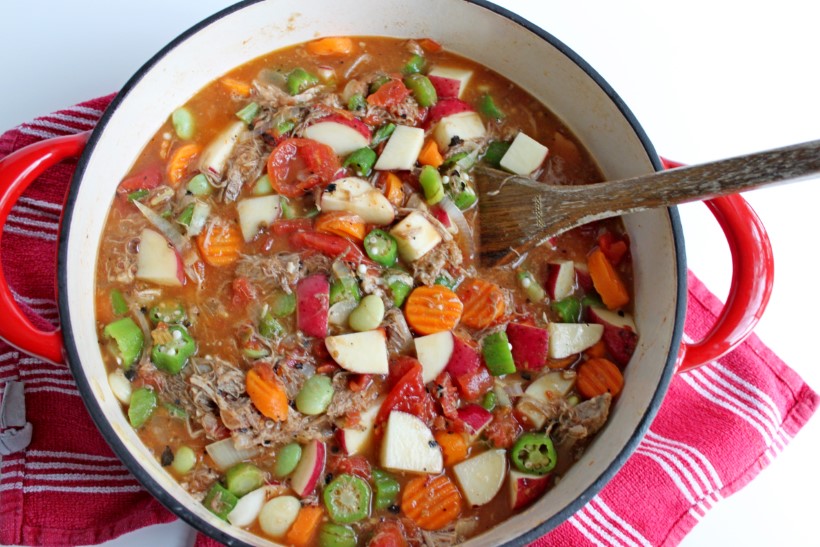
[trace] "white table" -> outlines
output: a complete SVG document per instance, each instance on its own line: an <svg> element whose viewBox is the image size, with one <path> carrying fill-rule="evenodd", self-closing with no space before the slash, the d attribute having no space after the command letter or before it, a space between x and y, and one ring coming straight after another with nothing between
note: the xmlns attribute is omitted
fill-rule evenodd
<svg viewBox="0 0 820 547"><path fill-rule="evenodd" d="M777 2L694 0L681 1L561 2L498 0L499 4L526 17L565 42L605 77L635 114L660 153L680 161L694 163L815 139L820 135L820 75L818 71L820 4L806 0L781 0ZM86 99L118 90L133 72L168 41L203 18L232 3L226 0L113 2L100 0L4 0L0 20L0 106L0 130ZM818 303L817 206L820 201L820 179L754 192L747 195L771 234L777 267L775 285L768 311L756 330L759 336L816 389L820 389L816 318L811 311ZM685 547L710 545L789 546L818 545L815 495L820 489L817 459L820 452L820 419L814 419L758 478L739 493L719 503L683 541ZM701 204L681 206L689 266L722 299L729 287L730 261L717 225ZM187 525L179 522L130 533L110 545L188 545L193 537Z"/></svg>

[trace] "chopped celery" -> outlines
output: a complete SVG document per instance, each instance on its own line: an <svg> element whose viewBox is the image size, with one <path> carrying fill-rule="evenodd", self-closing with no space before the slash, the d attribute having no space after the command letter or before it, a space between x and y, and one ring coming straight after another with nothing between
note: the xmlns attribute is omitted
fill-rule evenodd
<svg viewBox="0 0 820 547"><path fill-rule="evenodd" d="M196 196L204 196L209 195L213 192L213 188L205 175L200 172L189 180L186 186L187 191Z"/></svg>
<svg viewBox="0 0 820 547"><path fill-rule="evenodd" d="M186 227L190 226L193 217L193 213L195 208L195 204L191 203L183 209L177 217L176 222Z"/></svg>
<svg viewBox="0 0 820 547"><path fill-rule="evenodd" d="M497 403L498 399L497 394L493 391L488 391L484 396L481 402L481 406L487 410L492 411L495 407Z"/></svg>
<svg viewBox="0 0 820 547"><path fill-rule="evenodd" d="M262 486L265 481L265 472L255 465L248 462L240 462L226 471L225 478L225 483L228 490L238 498Z"/></svg>
<svg viewBox="0 0 820 547"><path fill-rule="evenodd" d="M330 305L332 305L345 300L354 300L357 302L361 300L361 292L358 281L352 277L347 277L334 281L331 285L329 293Z"/></svg>
<svg viewBox="0 0 820 547"><path fill-rule="evenodd" d="M580 320L581 310L581 303L579 299L570 296L560 300L551 302L551 309L556 312L564 323L575 323Z"/></svg>
<svg viewBox="0 0 820 547"><path fill-rule="evenodd" d="M293 314L296 309L296 296L292 293L276 292L271 299L271 312L277 317L285 317Z"/></svg>
<svg viewBox="0 0 820 547"><path fill-rule="evenodd" d="M280 137L293 130L295 126L295 122L291 120L285 120L276 125L276 132Z"/></svg>
<svg viewBox="0 0 820 547"><path fill-rule="evenodd" d="M266 312L261 318L258 329L260 335L266 338L271 338L283 331L283 327L270 312Z"/></svg>
<svg viewBox="0 0 820 547"><path fill-rule="evenodd" d="M149 190L145 189L141 189L130 193L126 196L129 201L135 201L141 199L149 194Z"/></svg>
<svg viewBox="0 0 820 547"><path fill-rule="evenodd" d="M250 126L258 114L260 110L260 106L255 102L251 102L241 109L235 113L238 118Z"/></svg>
<svg viewBox="0 0 820 547"><path fill-rule="evenodd" d="M478 199L475 193L470 189L466 189L458 193L453 197L454 204L461 210L466 210L470 208Z"/></svg>
<svg viewBox="0 0 820 547"><path fill-rule="evenodd" d="M391 78L387 74L382 74L375 78L370 84L369 91L371 94L376 92L380 87L390 81Z"/></svg>
<svg viewBox="0 0 820 547"><path fill-rule="evenodd" d="M128 310L128 305L122 293L118 289L113 289L110 294L110 298L112 307L112 310L115 315L121 315L125 314Z"/></svg>
<svg viewBox="0 0 820 547"><path fill-rule="evenodd" d="M412 290L412 286L409 284L399 280L396 280L389 282L388 287L392 293L393 302L396 307L401 307L407 297Z"/></svg>
<svg viewBox="0 0 820 547"><path fill-rule="evenodd" d="M174 418L183 420L187 419L188 415L184 408L169 402L165 402L167 403L163 403L163 406L171 417Z"/></svg>
<svg viewBox="0 0 820 547"><path fill-rule="evenodd" d="M434 285L440 285L446 287L450 289L455 289L456 281L446 274L440 274L434 281Z"/></svg>
<svg viewBox="0 0 820 547"><path fill-rule="evenodd" d="M543 302L546 297L546 292L536 280L532 274L525 270L520 270L517 275L520 285L526 293L529 300L533 303L538 303Z"/></svg>

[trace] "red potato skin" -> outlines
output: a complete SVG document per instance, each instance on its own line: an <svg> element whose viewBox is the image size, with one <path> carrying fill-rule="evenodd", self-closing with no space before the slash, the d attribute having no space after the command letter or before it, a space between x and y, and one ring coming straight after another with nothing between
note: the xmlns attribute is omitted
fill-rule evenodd
<svg viewBox="0 0 820 547"><path fill-rule="evenodd" d="M613 361L622 368L626 366L631 358L636 348L638 340L638 334L627 327L619 328L604 324L604 332L602 338L606 347L610 354Z"/></svg>
<svg viewBox="0 0 820 547"><path fill-rule="evenodd" d="M477 404L469 404L457 410L459 418L466 424L468 432L474 435L478 433L486 427L494 416L489 411Z"/></svg>
<svg viewBox="0 0 820 547"><path fill-rule="evenodd" d="M327 336L328 329L329 283L326 277L322 274L314 274L300 281L296 288L297 312L297 327L307 335L320 338Z"/></svg>
<svg viewBox="0 0 820 547"><path fill-rule="evenodd" d="M555 263L547 263L547 274L546 291L551 299L560 299L567 295L561 295L557 294L556 287L558 283L558 278L561 271L562 265ZM576 278L575 283L577 283L577 269L575 269ZM590 282L591 284L591 277Z"/></svg>
<svg viewBox="0 0 820 547"><path fill-rule="evenodd" d="M453 98L440 99L434 106L431 106L427 120L428 127L445 117L463 112L469 112L474 111L474 108L468 103L459 99Z"/></svg>
<svg viewBox="0 0 820 547"><path fill-rule="evenodd" d="M528 505L543 494L547 489L550 483L551 475L536 478L522 477L517 478L510 477L510 480L515 480L515 484L512 486L511 499L511 504L514 511L522 508Z"/></svg>
<svg viewBox="0 0 820 547"><path fill-rule="evenodd" d="M531 371L541 370L546 365L549 345L548 330L524 324L508 323L506 331L507 336L512 348L513 359L517 369Z"/></svg>
<svg viewBox="0 0 820 547"><path fill-rule="evenodd" d="M477 350L466 342L457 336L453 335L454 346L452 354L445 369L454 379L468 374L472 374L478 369L481 364L481 359Z"/></svg>
<svg viewBox="0 0 820 547"><path fill-rule="evenodd" d="M372 137L372 133L369 127L365 123L358 119L353 117L349 118L338 114L331 114L318 120L314 123L331 122L335 122L352 128L361 134L370 141Z"/></svg>
<svg viewBox="0 0 820 547"><path fill-rule="evenodd" d="M443 76L428 75L428 78L432 84L436 91L436 93L439 99L452 98L457 98L459 93L460 85L460 81L451 78L441 77Z"/></svg>

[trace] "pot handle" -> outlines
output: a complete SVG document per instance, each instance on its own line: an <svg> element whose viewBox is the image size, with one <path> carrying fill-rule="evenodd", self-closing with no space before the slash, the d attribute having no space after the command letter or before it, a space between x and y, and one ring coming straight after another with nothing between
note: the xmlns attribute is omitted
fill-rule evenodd
<svg viewBox="0 0 820 547"><path fill-rule="evenodd" d="M692 342L683 342L678 357L678 372L693 369L723 356L738 346L750 335L767 306L773 286L774 264L771 243L762 222L746 200L740 195L731 195L704 201L720 225L727 240L732 258L733 273L729 292L725 305L713 326L701 340ZM683 164L663 159L665 168L679 167Z"/></svg>
<svg viewBox="0 0 820 547"><path fill-rule="evenodd" d="M41 174L48 168L67 158L77 156L81 154L89 138L90 130L82 133L57 137L35 143L20 149L0 160L0 243L2 239L2 233L12 208L25 190ZM64 363L62 335L60 327L52 331L41 330L33 324L23 312L15 300L4 274L0 260L0 318L0 337L10 344L27 353L54 363Z"/></svg>

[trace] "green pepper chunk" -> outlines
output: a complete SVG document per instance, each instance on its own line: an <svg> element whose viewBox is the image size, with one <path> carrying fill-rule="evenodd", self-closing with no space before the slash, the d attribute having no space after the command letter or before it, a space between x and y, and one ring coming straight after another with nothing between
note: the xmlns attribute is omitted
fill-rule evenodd
<svg viewBox="0 0 820 547"><path fill-rule="evenodd" d="M395 307L400 308L411 291L412 290L412 286L400 280L396 280L388 283L388 288L390 289L393 301Z"/></svg>
<svg viewBox="0 0 820 547"><path fill-rule="evenodd" d="M477 202L477 197L475 193L470 189L466 189L460 192L455 195L453 199L454 203L459 209L463 211L468 209Z"/></svg>
<svg viewBox="0 0 820 547"><path fill-rule="evenodd" d="M364 239L363 244L368 257L382 266L391 267L397 262L398 244L395 238L388 233L380 229L373 229Z"/></svg>
<svg viewBox="0 0 820 547"><path fill-rule="evenodd" d="M580 300L571 296L557 301L552 301L550 305L552 310L556 312L564 323L574 323L579 321L581 313L581 304Z"/></svg>
<svg viewBox="0 0 820 547"><path fill-rule="evenodd" d="M485 337L482 342L482 353L489 372L492 376L497 376L514 373L516 370L508 339L505 332L495 332Z"/></svg>
<svg viewBox="0 0 820 547"><path fill-rule="evenodd" d="M203 501L203 505L216 516L223 520L227 520L227 516L234 508L238 502L238 497L218 483L214 483L209 491Z"/></svg>
<svg viewBox="0 0 820 547"><path fill-rule="evenodd" d="M484 396L481 402L481 406L487 410L492 411L497 404L498 399L496 393L492 391L488 391Z"/></svg>
<svg viewBox="0 0 820 547"><path fill-rule="evenodd" d="M371 140L371 147L375 147L388 139L396 129L396 125L392 123L387 123L387 124L380 126L374 133Z"/></svg>
<svg viewBox="0 0 820 547"><path fill-rule="evenodd" d="M479 110L488 117L500 120L504 118L505 114L498 108L490 94L486 93L479 99Z"/></svg>
<svg viewBox="0 0 820 547"><path fill-rule="evenodd" d="M296 68L287 75L286 82L287 91L288 91L290 95L296 95L317 84L319 81L316 76L309 73L302 68Z"/></svg>
<svg viewBox="0 0 820 547"><path fill-rule="evenodd" d="M251 102L235 113L237 117L248 125L250 125L256 117L260 110L260 106L255 102Z"/></svg>
<svg viewBox="0 0 820 547"><path fill-rule="evenodd" d="M358 281L352 277L344 277L337 280L332 283L329 292L329 299L330 305L332 305L345 300L354 300L358 303L361 299L361 291Z"/></svg>
<svg viewBox="0 0 820 547"><path fill-rule="evenodd" d="M115 289L110 292L110 299L112 307L112 310L115 315L122 315L128 312L128 305L122 293L119 290Z"/></svg>
<svg viewBox="0 0 820 547"><path fill-rule="evenodd" d="M375 151L369 147L363 147L351 153L345 160L343 164L344 167L351 167L354 172L357 176L364 177L369 176L376 161L377 157Z"/></svg>
<svg viewBox="0 0 820 547"><path fill-rule="evenodd" d="M323 500L332 521L338 524L349 524L366 518L370 512L371 490L367 482L363 479L357 476L349 474L340 474L325 487L323 494Z"/></svg>
<svg viewBox="0 0 820 547"><path fill-rule="evenodd" d="M364 97L361 93L357 93L352 95L348 101L348 110L353 111L357 111L366 109L366 102Z"/></svg>
<svg viewBox="0 0 820 547"><path fill-rule="evenodd" d="M132 427L139 428L153 415L158 403L157 394L151 389L144 386L133 391L131 397L129 405L128 414L129 421Z"/></svg>
<svg viewBox="0 0 820 547"><path fill-rule="evenodd" d="M189 357L196 351L196 344L194 340L182 326L177 325L173 325L167 328L173 338L165 344L157 344L152 348L151 359L157 368L171 374L178 374L186 365Z"/></svg>
<svg viewBox="0 0 820 547"><path fill-rule="evenodd" d="M144 344L144 336L142 331L138 325L129 317L125 317L107 325L103 331L104 336L113 339L116 345L116 355L125 370L129 370L137 361L140 357Z"/></svg>
<svg viewBox="0 0 820 547"><path fill-rule="evenodd" d="M265 473L260 468L253 464L248 462L242 462L235 465L226 471L225 482L227 489L235 496L240 497L262 486L265 481Z"/></svg>
<svg viewBox="0 0 820 547"><path fill-rule="evenodd" d="M407 75L419 73L423 70L426 64L426 60L422 55L414 54L402 69L402 72Z"/></svg>
<svg viewBox="0 0 820 547"><path fill-rule="evenodd" d="M369 93L372 94L376 92L379 88L391 80L389 76L385 74L381 74L374 79L371 83L369 87Z"/></svg>
<svg viewBox="0 0 820 547"><path fill-rule="evenodd" d="M418 104L423 107L428 107L434 105L437 101L437 94L435 88L427 76L418 73L409 75L404 78L404 83L411 91Z"/></svg>
<svg viewBox="0 0 820 547"><path fill-rule="evenodd" d="M444 190L441 176L437 169L430 165L423 166L419 175L419 182L422 187L426 200L429 205L434 205L439 202L444 198Z"/></svg>
<svg viewBox="0 0 820 547"><path fill-rule="evenodd" d="M493 141L488 146L482 159L486 163L495 168L500 168L500 162L503 157L511 146L512 143L500 141Z"/></svg>
<svg viewBox="0 0 820 547"><path fill-rule="evenodd" d="M374 489L374 505L377 510L385 510L391 506L396 504L400 488L399 483L391 475L384 471L379 469L373 469L372 474Z"/></svg>
<svg viewBox="0 0 820 547"><path fill-rule="evenodd" d="M538 475L544 475L550 472L555 466L557 462L557 455L552 441L548 435L543 433L539 433L529 432L522 435L517 439L512 448L511 455L512 462L516 468L523 472Z"/></svg>
<svg viewBox="0 0 820 547"><path fill-rule="evenodd" d="M181 303L173 301L164 301L152 307L149 311L149 319L154 327L160 323L173 324L183 324L187 319L187 313Z"/></svg>
<svg viewBox="0 0 820 547"><path fill-rule="evenodd" d="M193 215L195 207L195 204L191 203L183 209L177 217L176 222L184 226L189 227L193 219Z"/></svg>
<svg viewBox="0 0 820 547"><path fill-rule="evenodd" d="M145 189L141 189L130 193L126 196L129 201L136 201L141 199L149 194L149 190Z"/></svg>
<svg viewBox="0 0 820 547"><path fill-rule="evenodd" d="M318 541L320 547L356 547L359 543L355 532L351 527L330 523L324 523L319 532Z"/></svg>

